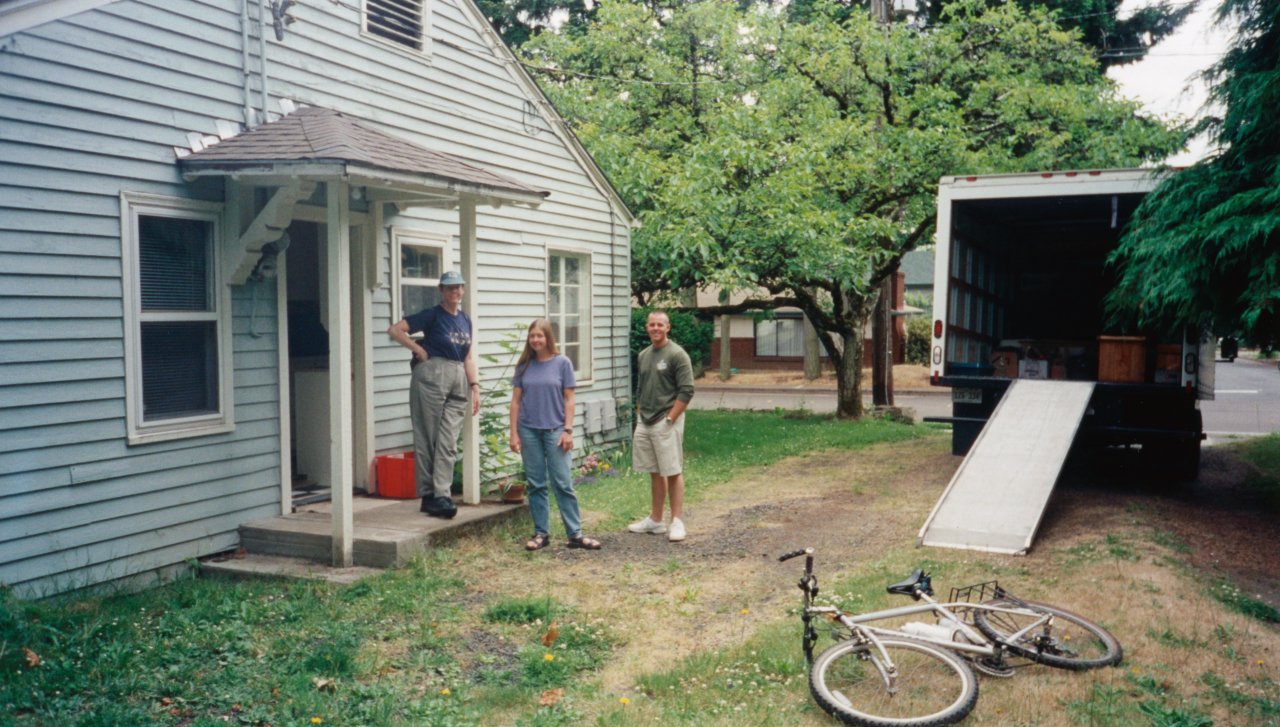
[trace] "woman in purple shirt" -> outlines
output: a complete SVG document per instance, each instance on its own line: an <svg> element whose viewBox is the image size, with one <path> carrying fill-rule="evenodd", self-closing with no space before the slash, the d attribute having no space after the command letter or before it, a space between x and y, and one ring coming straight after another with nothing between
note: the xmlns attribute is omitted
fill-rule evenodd
<svg viewBox="0 0 1280 727"><path fill-rule="evenodd" d="M574 393L576 385L572 364L568 358L558 353L551 324L545 319L535 319L529 326L525 347L516 364L510 413L510 448L522 456L535 535L526 544L526 550L534 551L549 545L549 515L548 482L553 487L568 540L568 547L595 550L602 546L599 541L582 536L578 502L570 473L573 444Z"/></svg>

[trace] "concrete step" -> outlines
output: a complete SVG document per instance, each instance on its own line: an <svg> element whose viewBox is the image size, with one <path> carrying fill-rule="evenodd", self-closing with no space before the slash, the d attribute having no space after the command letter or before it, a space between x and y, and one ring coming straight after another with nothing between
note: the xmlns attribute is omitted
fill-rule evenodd
<svg viewBox="0 0 1280 727"><path fill-rule="evenodd" d="M428 548L481 532L518 518L527 517L527 505L514 505L497 502L483 502L478 505L458 505L458 515L451 520L429 517L419 512L419 500L395 500L359 497L353 503L353 565L378 568L397 567ZM287 515L248 523L240 527L241 545L248 554L284 556L323 563L330 561L332 550L332 529L330 503L319 503Z"/></svg>
<svg viewBox="0 0 1280 727"><path fill-rule="evenodd" d="M213 574L237 579L260 578L279 578L320 580L345 585L353 583L365 577L381 573L382 569L363 566L340 568L326 565L314 561L275 555L239 553L231 556L221 556L201 561L201 574Z"/></svg>

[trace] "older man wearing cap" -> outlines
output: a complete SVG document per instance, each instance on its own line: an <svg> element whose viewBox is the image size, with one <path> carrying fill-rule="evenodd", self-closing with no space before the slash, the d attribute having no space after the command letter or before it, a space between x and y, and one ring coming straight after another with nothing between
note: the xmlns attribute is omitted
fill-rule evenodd
<svg viewBox="0 0 1280 727"><path fill-rule="evenodd" d="M435 517L453 518L457 511L450 495L458 440L469 400L473 415L479 412L480 398L478 368L472 343L472 326L468 316L460 309L465 282L457 271L448 271L441 277L439 285L441 300L440 304L405 317L387 330L390 337L412 352L411 369L410 411L413 424L417 493L421 498L421 511ZM411 335L422 332L420 342Z"/></svg>

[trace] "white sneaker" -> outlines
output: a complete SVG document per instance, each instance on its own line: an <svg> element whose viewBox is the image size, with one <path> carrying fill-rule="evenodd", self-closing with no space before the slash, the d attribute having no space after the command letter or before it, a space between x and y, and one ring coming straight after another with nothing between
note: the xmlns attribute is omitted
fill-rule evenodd
<svg viewBox="0 0 1280 727"><path fill-rule="evenodd" d="M643 520L629 525L628 530L635 533L662 534L668 531L663 522L656 522L647 516Z"/></svg>
<svg viewBox="0 0 1280 727"><path fill-rule="evenodd" d="M686 536L686 531L681 519L673 518L669 529L668 540L672 542L676 542L684 540Z"/></svg>

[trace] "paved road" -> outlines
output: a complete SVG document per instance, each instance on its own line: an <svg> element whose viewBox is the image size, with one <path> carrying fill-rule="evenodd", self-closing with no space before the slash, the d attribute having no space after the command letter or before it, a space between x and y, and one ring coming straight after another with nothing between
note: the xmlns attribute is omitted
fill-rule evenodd
<svg viewBox="0 0 1280 727"><path fill-rule="evenodd" d="M835 411L836 397L834 390L755 388L730 386L700 385L691 403L693 409L771 410L778 409L791 410L806 409L815 413L831 413ZM940 388L936 391L899 393L895 397L896 406L914 408L918 420L926 416L949 416L951 408L950 401L950 389ZM864 397L864 405L871 407L871 397Z"/></svg>
<svg viewBox="0 0 1280 727"><path fill-rule="evenodd" d="M1239 358L1232 363L1220 361L1216 364L1215 400L1201 402L1205 430L1209 435L1211 442L1239 435L1247 436L1280 431L1280 374L1275 361L1258 361Z"/></svg>
<svg viewBox="0 0 1280 727"><path fill-rule="evenodd" d="M1250 436L1280 431L1280 373L1275 363L1238 359L1231 364L1220 360L1216 366L1216 400L1201 402L1205 427L1210 443L1239 436ZM691 404L693 409L786 410L806 409L815 413L832 413L836 407L834 390L788 389L772 387L756 388L703 384ZM935 390L900 392L895 397L897 405L914 409L918 420L928 416L950 416L950 389L940 388ZM863 402L869 407L871 402L868 396Z"/></svg>

